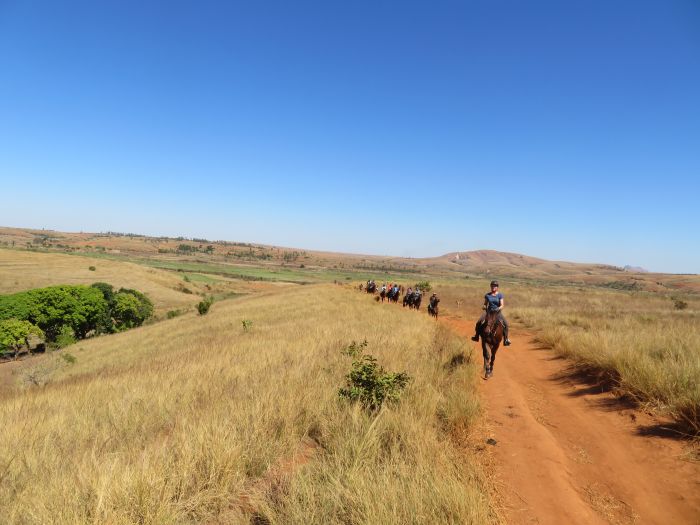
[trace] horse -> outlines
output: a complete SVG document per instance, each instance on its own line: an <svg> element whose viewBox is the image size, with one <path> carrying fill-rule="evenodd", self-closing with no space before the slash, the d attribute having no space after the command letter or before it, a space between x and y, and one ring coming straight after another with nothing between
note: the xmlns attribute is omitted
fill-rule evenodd
<svg viewBox="0 0 700 525"><path fill-rule="evenodd" d="M392 302L397 303L399 298L400 293L398 289L398 287L395 291L393 287L388 291L387 296L388 300Z"/></svg>
<svg viewBox="0 0 700 525"><path fill-rule="evenodd" d="M403 306L409 306L410 309L414 309L419 310L422 299L422 295L413 291L411 294L407 294L404 298L403 302Z"/></svg>
<svg viewBox="0 0 700 525"><path fill-rule="evenodd" d="M479 335L481 339L484 362L484 371L485 379L490 378L493 374L493 370L496 354L503 338L503 326L499 319L498 311L488 311L486 315L485 320L479 327Z"/></svg>
<svg viewBox="0 0 700 525"><path fill-rule="evenodd" d="M431 298L429 302L428 308L428 312L430 316L434 316L437 321L439 309L438 304L440 300L436 297L435 299Z"/></svg>
<svg viewBox="0 0 700 525"><path fill-rule="evenodd" d="M374 294L376 290L376 283L374 283L372 282L366 286L366 292L370 294Z"/></svg>
<svg viewBox="0 0 700 525"><path fill-rule="evenodd" d="M387 295L387 292L385 288L382 288L381 293L380 291L381 302L385 302L384 301Z"/></svg>

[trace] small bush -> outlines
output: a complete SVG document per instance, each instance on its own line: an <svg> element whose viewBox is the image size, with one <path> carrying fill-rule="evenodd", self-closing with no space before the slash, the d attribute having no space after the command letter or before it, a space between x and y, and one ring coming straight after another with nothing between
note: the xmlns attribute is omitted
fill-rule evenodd
<svg viewBox="0 0 700 525"><path fill-rule="evenodd" d="M198 312L201 315L206 315L214 301L214 297L204 298L201 302L199 302L197 306Z"/></svg>
<svg viewBox="0 0 700 525"><path fill-rule="evenodd" d="M66 363L70 364L74 364L77 360L77 358L71 354L66 352L61 352L61 357Z"/></svg>
<svg viewBox="0 0 700 525"><path fill-rule="evenodd" d="M251 330L253 325L253 321L252 320L244 319L242 322L243 331L246 332L250 331Z"/></svg>
<svg viewBox="0 0 700 525"><path fill-rule="evenodd" d="M346 386L338 390L339 397L359 402L366 409L372 411L380 409L385 402L397 402L411 378L406 372L387 372L377 362L375 357L362 353L368 342L364 341L358 345L354 342L342 352L354 358L350 371L346 376Z"/></svg>
<svg viewBox="0 0 700 525"><path fill-rule="evenodd" d="M191 283L191 279L185 274L183 277L183 279L184 281L189 283L190 281Z"/></svg>
<svg viewBox="0 0 700 525"><path fill-rule="evenodd" d="M422 281L417 283L416 282L415 288L419 290L424 293L430 292L432 289L432 287L429 281Z"/></svg>
<svg viewBox="0 0 700 525"><path fill-rule="evenodd" d="M183 313L182 311L178 309L179 310L172 310L168 311L166 315L167 319L172 319L182 314Z"/></svg>
<svg viewBox="0 0 700 525"><path fill-rule="evenodd" d="M96 271L96 267L94 266L89 266L89 271Z"/></svg>
<svg viewBox="0 0 700 525"><path fill-rule="evenodd" d="M677 310L683 310L687 308L688 304L688 303L682 300L679 299L674 301L674 308Z"/></svg>
<svg viewBox="0 0 700 525"><path fill-rule="evenodd" d="M63 348L70 345L75 344L76 340L75 334L72 328L68 325L64 325L60 330L56 338L55 343L58 348Z"/></svg>

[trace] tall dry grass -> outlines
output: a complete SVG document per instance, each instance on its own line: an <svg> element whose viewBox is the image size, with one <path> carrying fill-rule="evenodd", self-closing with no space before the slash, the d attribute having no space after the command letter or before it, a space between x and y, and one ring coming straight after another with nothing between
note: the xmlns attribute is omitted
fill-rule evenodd
<svg viewBox="0 0 700 525"><path fill-rule="evenodd" d="M593 290L564 289L516 291L511 297L511 315L529 327L538 328L538 339L581 366L603 374L613 381L621 392L671 415L695 433L700 432L700 301L691 296L685 298L689 306L683 310L676 310L672 298L661 295Z"/></svg>
<svg viewBox="0 0 700 525"><path fill-rule="evenodd" d="M368 296L327 285L282 291L276 294L215 303L207 317L187 315L132 331L82 342L67 349L78 361L69 365L57 353L33 360L29 369L18 374L18 389L0 397L0 515L7 524L80 523L272 523L488 523L494 520L479 469L471 465L455 439L468 429L479 410L473 382L475 375L463 344L422 314L372 302ZM414 379L399 404L372 415L338 398L337 393L351 362L340 351L352 341L369 340L368 350L390 371L406 370ZM47 370L40 381L21 381L42 365ZM242 330L242 319L254 321L250 331Z"/></svg>

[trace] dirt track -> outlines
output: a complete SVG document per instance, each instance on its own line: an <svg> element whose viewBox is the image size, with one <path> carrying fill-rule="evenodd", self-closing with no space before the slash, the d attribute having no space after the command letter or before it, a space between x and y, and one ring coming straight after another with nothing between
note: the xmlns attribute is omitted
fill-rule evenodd
<svg viewBox="0 0 700 525"><path fill-rule="evenodd" d="M575 373L566 361L556 357L552 351L538 346L531 335L515 328L510 331L513 345L498 351L493 378L481 382L488 436L496 441L495 445L486 445L493 456L505 522L509 524L700 524L700 463L682 459L687 453L687 442L679 439L677 433L666 429L667 423L656 420L621 401L589 378ZM473 323L452 317L442 319L465 337L472 335ZM474 344L474 355L481 363L481 346Z"/></svg>

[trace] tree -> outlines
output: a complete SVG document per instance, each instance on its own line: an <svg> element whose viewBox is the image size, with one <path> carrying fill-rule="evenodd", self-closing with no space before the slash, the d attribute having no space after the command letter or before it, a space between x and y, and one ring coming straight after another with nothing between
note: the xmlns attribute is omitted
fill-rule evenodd
<svg viewBox="0 0 700 525"><path fill-rule="evenodd" d="M0 296L0 319L15 319L27 321L39 327L45 334L48 340L53 341L64 325L70 326L78 338L82 339L91 331L97 329L98 321L103 318L108 306L100 290L82 285L74 286L63 285L31 290L16 294L5 296Z"/></svg>
<svg viewBox="0 0 700 525"><path fill-rule="evenodd" d="M115 294L113 286L107 283L101 282L96 282L91 285L91 287L100 290L107 304L107 308L102 316L98 321L96 329L98 333L112 333L115 331L114 322L112 318L112 314L115 304Z"/></svg>
<svg viewBox="0 0 700 525"><path fill-rule="evenodd" d="M9 353L14 353L15 360L22 346L29 346L29 339L33 336L44 339L44 334L41 329L27 321L15 319L0 320L0 355L5 355Z"/></svg>
<svg viewBox="0 0 700 525"><path fill-rule="evenodd" d="M119 331L135 327L140 326L153 315L153 304L146 296L137 290L121 288L114 296L115 300L112 310L112 315L115 324L115 328Z"/></svg>

